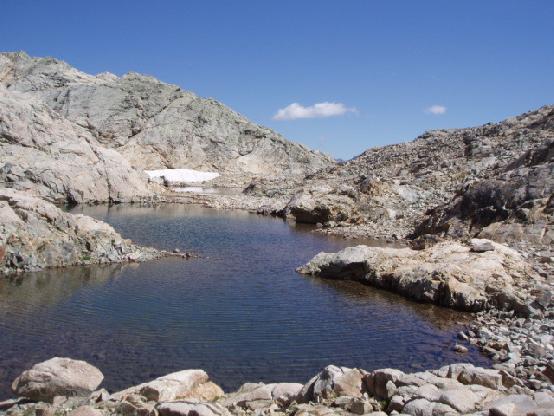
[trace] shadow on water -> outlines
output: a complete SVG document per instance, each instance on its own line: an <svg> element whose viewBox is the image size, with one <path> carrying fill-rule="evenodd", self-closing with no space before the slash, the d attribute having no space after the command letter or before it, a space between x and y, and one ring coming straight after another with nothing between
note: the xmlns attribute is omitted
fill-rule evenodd
<svg viewBox="0 0 554 416"><path fill-rule="evenodd" d="M469 316L437 307L413 303L396 295L351 282L323 280L300 276L293 271L319 251L335 251L353 243L340 239L323 237L279 220L236 211L218 211L181 205L144 208L121 206L79 207L75 210L107 221L125 236L139 243L166 249L178 248L198 252L205 257L188 261L172 258L135 265L97 266L48 271L0 280L0 397L9 395L9 383L20 372L34 363L57 355L84 359L99 367L105 374L105 386L114 390L182 369L203 368L228 391L247 381L305 381L329 363L367 369L391 367L413 370L436 367L461 360L488 366L488 361L473 349L462 357L450 350L460 323Z"/></svg>

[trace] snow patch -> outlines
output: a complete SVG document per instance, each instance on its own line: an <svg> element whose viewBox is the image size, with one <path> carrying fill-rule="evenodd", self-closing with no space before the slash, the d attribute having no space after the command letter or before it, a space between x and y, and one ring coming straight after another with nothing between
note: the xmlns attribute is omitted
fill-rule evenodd
<svg viewBox="0 0 554 416"><path fill-rule="evenodd" d="M146 170L147 175L152 179L158 178L163 179L168 183L197 183L209 181L220 176L218 172L208 172L189 169L160 169L158 170Z"/></svg>

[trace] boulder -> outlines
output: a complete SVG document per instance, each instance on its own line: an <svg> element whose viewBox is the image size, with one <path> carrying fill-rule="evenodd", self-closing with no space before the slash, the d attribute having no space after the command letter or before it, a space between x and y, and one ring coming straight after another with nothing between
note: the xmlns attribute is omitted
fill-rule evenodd
<svg viewBox="0 0 554 416"><path fill-rule="evenodd" d="M480 253L471 252L470 247L454 241L445 241L421 250L413 250L409 248L377 247L359 246L346 248L336 253L319 253L305 265L296 269L299 273L333 279L350 279L395 292L418 301L431 303L467 311L480 311L494 306L505 309L515 309L523 303L514 287L538 276L518 252L500 244L492 242L487 243L494 246L494 250Z"/></svg>
<svg viewBox="0 0 554 416"><path fill-rule="evenodd" d="M24 371L20 376L16 378L12 384L12 389L17 395L26 397L32 400L43 401L50 401L56 396L87 396L99 386L103 379L103 375L101 371L95 367L83 361L66 358L55 357L44 362L35 365L29 370Z"/></svg>
<svg viewBox="0 0 554 416"><path fill-rule="evenodd" d="M308 401L317 401L323 399L328 399L341 396L350 396L357 397L363 395L363 390L362 379L364 375L359 369L351 369L344 367L338 367L330 364L303 386L301 393L303 400Z"/></svg>
<svg viewBox="0 0 554 416"><path fill-rule="evenodd" d="M470 247L472 252L481 253L494 250L494 246L492 242L492 241L485 239L471 239L470 242Z"/></svg>
<svg viewBox="0 0 554 416"><path fill-rule="evenodd" d="M148 400L158 402L172 401L182 399L186 399L190 401L211 401L219 397L223 396L224 393L219 386L210 381L206 372L202 370L183 370L181 371L172 373L148 382L112 394L111 398L115 400L124 400L127 396L134 395L140 395L146 397Z"/></svg>
<svg viewBox="0 0 554 416"><path fill-rule="evenodd" d="M364 379L365 387L369 395L373 396L379 400L386 400L392 397L395 388L394 383L405 374L401 371L396 369L379 369L370 372L364 375ZM386 386L389 382L394 384Z"/></svg>
<svg viewBox="0 0 554 416"><path fill-rule="evenodd" d="M525 415L550 416L554 414L554 396L551 391L548 393L536 393L532 396L519 394L509 395L486 404L486 408L490 416L516 416Z"/></svg>
<svg viewBox="0 0 554 416"><path fill-rule="evenodd" d="M68 416L103 416L103 414L100 410L87 405L85 405L77 408L69 412Z"/></svg>
<svg viewBox="0 0 554 416"><path fill-rule="evenodd" d="M480 402L481 398L470 390L468 389L449 389L441 392L441 393L437 401L441 403L445 404L456 410L462 414L467 413L475 409L477 404Z"/></svg>
<svg viewBox="0 0 554 416"><path fill-rule="evenodd" d="M480 385L491 389L498 390L503 389L503 378L502 373L498 370L476 367L471 364L453 364L441 368L441 369L434 371L435 374L454 379L465 385Z"/></svg>

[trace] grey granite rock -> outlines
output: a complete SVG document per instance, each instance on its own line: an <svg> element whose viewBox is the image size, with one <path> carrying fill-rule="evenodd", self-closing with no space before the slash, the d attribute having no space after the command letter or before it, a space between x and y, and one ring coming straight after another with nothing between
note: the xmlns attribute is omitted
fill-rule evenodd
<svg viewBox="0 0 554 416"><path fill-rule="evenodd" d="M337 253L320 253L305 265L297 269L299 273L334 279L350 279L399 293L409 298L462 310L475 311L486 309L494 306L512 310L523 302L514 289L519 284L525 284L535 276L531 267L518 252L500 244L489 242L496 250L480 253L472 253L470 248L457 242L446 241L424 250L413 250L409 248L397 248L358 246L346 248Z"/></svg>
<svg viewBox="0 0 554 416"><path fill-rule="evenodd" d="M50 267L149 260L159 257L163 254L154 249L139 247L124 239L108 224L80 214L74 215L63 211L51 203L25 192L12 189L0 188L0 274L7 274L24 271L35 271Z"/></svg>
<svg viewBox="0 0 554 416"><path fill-rule="evenodd" d="M235 181L247 181L256 176L304 175L335 164L329 157L286 140L274 131L255 124L215 100L201 98L174 85L166 84L148 76L132 73L119 77L109 74L89 75L81 72L61 61L51 58L32 58L24 53L2 53L0 57L0 85L10 92L23 92L52 109L58 115L68 122L80 126L104 148L114 149L133 166L141 169L186 168L214 171L235 177Z"/></svg>
<svg viewBox="0 0 554 416"><path fill-rule="evenodd" d="M56 357L35 365L30 369L25 371L18 377L14 381L12 385L13 391L20 396L26 397L35 400L50 401L56 396L84 396L89 394L96 389L103 379L103 375L100 370L85 362L68 358Z"/></svg>

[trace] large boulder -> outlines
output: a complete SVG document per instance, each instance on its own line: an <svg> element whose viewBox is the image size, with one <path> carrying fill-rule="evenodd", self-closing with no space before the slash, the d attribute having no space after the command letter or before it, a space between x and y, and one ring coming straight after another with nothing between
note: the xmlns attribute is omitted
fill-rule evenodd
<svg viewBox="0 0 554 416"><path fill-rule="evenodd" d="M500 244L490 241L486 243L495 249L483 252L473 252L470 247L454 241L446 241L422 250L413 250L409 248L371 247L366 246L348 247L337 253L320 253L305 265L296 270L301 273L327 278L356 280L377 287L389 290L419 301L433 303L461 310L478 311L493 306L508 309L515 309L524 302L514 288L519 284L538 277L518 252Z"/></svg>
<svg viewBox="0 0 554 416"><path fill-rule="evenodd" d="M99 386L103 379L103 375L101 371L95 367L83 361L66 358L55 357L44 362L35 365L30 369L25 371L12 382L12 389L17 395L38 401L50 401L56 396L87 396Z"/></svg>
<svg viewBox="0 0 554 416"><path fill-rule="evenodd" d="M502 374L499 370L491 369L486 369L469 364L452 364L431 372L438 376L452 378L465 385L479 385L500 391L503 387L503 379Z"/></svg>
<svg viewBox="0 0 554 416"><path fill-rule="evenodd" d="M328 399L341 396L348 396L357 397L362 395L364 391L364 387L362 381L364 374L361 370L329 365L303 386L301 393L303 400L308 401L318 401L322 399Z"/></svg>
<svg viewBox="0 0 554 416"><path fill-rule="evenodd" d="M396 369L379 369L370 372L364 376L365 387L368 393L369 394L380 400L390 399L392 396L392 391L395 387L394 383L405 374L401 371ZM390 383L394 386L392 390Z"/></svg>
<svg viewBox="0 0 554 416"><path fill-rule="evenodd" d="M544 392L538 392L531 395L515 394L506 396L490 402L485 406L490 416L514 416L525 415L548 416L554 415L554 396L552 393Z"/></svg>
<svg viewBox="0 0 554 416"><path fill-rule="evenodd" d="M116 400L125 400L126 397L133 395L138 395L146 397L150 401L159 402L179 400L183 399L195 401L211 401L224 395L223 390L218 386L210 381L208 374L202 370L182 370L155 379L149 382L138 385L113 394L111 397Z"/></svg>

